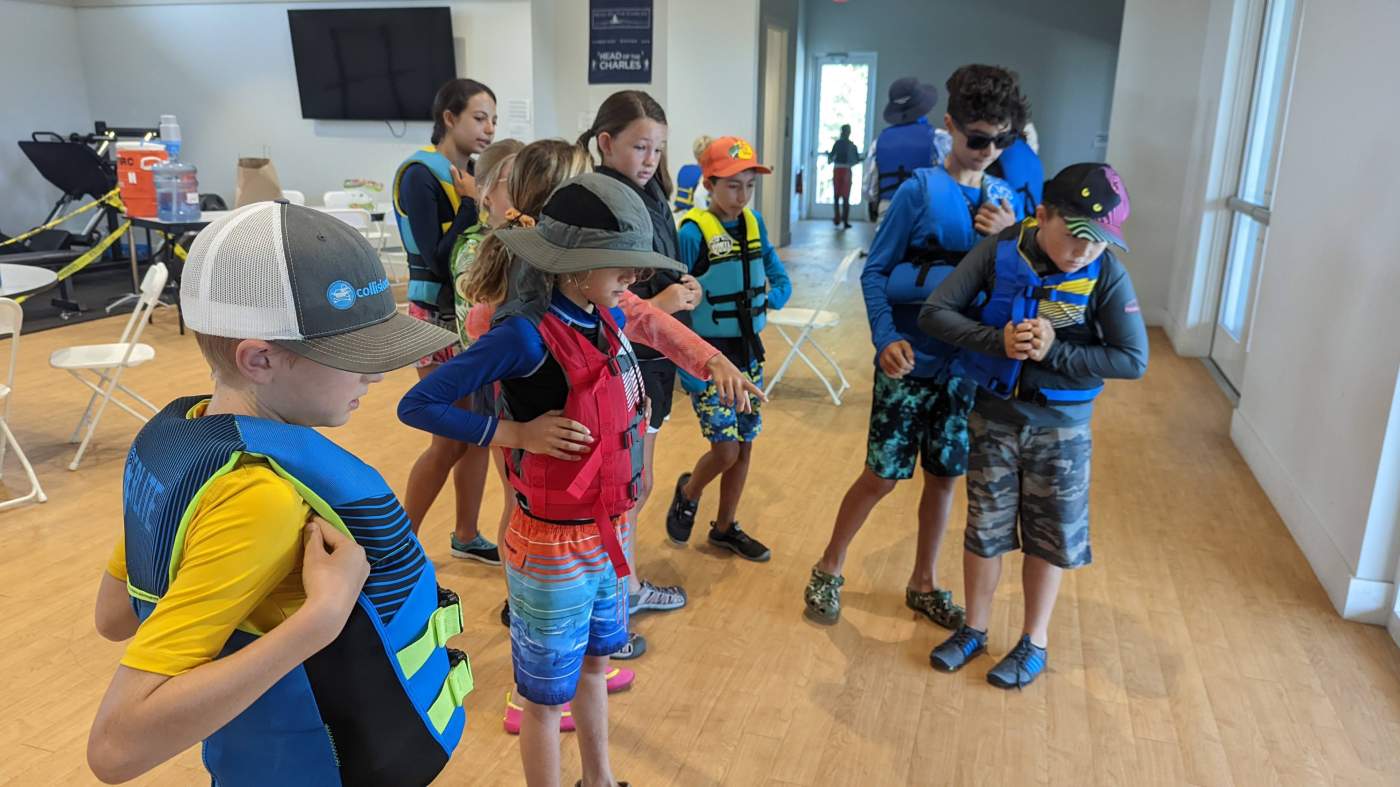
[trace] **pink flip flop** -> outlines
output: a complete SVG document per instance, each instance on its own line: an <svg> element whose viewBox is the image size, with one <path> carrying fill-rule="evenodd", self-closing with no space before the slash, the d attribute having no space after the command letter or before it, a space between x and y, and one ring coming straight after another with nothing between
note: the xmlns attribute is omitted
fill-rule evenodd
<svg viewBox="0 0 1400 787"><path fill-rule="evenodd" d="M630 669L617 667L611 667L606 674L607 686L608 693L612 694L627 690L633 685L636 675L634 671Z"/></svg>
<svg viewBox="0 0 1400 787"><path fill-rule="evenodd" d="M627 690L633 685L636 676L633 670L624 668L612 667L606 674L608 693L612 694ZM506 732L513 735L519 734L523 716L523 708L514 702L511 695L508 691L506 709L503 719L503 725ZM563 705L560 727L561 732L570 732L576 730L570 703Z"/></svg>
<svg viewBox="0 0 1400 787"><path fill-rule="evenodd" d="M514 702L509 691L507 695L506 709L503 719L503 727L508 734L519 735L523 719L523 708ZM571 732L576 729L571 710L570 704L566 703L563 708L560 724L560 732Z"/></svg>

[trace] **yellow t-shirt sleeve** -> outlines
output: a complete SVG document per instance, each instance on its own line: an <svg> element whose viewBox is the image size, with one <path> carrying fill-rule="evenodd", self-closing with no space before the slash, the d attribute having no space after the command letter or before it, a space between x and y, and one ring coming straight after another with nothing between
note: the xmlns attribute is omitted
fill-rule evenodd
<svg viewBox="0 0 1400 787"><path fill-rule="evenodd" d="M124 544L124 530L118 530L118 537L111 555L107 564L107 573L125 583L128 578L125 559Z"/></svg>
<svg viewBox="0 0 1400 787"><path fill-rule="evenodd" d="M149 617L142 623L121 661L124 666L173 677L215 659L231 635L293 573L298 586L302 551L302 530L310 510L291 484L262 463L248 463L211 482L190 521L176 575ZM263 619L262 625L276 624Z"/></svg>

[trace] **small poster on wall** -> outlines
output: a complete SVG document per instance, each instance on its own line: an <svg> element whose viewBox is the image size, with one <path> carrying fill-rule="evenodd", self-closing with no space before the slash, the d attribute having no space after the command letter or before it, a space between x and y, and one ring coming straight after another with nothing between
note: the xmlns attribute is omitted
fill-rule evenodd
<svg viewBox="0 0 1400 787"><path fill-rule="evenodd" d="M590 0L589 84L650 84L653 40L653 0Z"/></svg>

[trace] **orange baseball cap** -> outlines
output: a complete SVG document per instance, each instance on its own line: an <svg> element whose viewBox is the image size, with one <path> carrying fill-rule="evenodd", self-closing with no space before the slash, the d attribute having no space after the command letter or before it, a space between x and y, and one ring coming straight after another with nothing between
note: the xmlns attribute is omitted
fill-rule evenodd
<svg viewBox="0 0 1400 787"><path fill-rule="evenodd" d="M747 141L735 136L727 136L714 139L705 150L700 160L703 177L730 177L746 170L754 170L761 174L772 174L772 169L758 162L753 148Z"/></svg>

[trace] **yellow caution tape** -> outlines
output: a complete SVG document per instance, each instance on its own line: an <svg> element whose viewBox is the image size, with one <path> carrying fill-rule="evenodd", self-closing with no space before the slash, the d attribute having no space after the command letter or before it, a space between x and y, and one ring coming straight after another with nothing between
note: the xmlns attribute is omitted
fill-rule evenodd
<svg viewBox="0 0 1400 787"><path fill-rule="evenodd" d="M55 219L47 223L0 243L0 247L21 242L43 231L56 227L74 217L103 205L108 205L124 213L125 207L119 196L119 189L113 189L101 198L78 209L66 215Z"/></svg>
<svg viewBox="0 0 1400 787"><path fill-rule="evenodd" d="M59 282L70 277L87 266L99 257L124 234L128 231L131 225L129 221L125 221L93 247L58 271L57 275ZM26 295L15 298L16 302L22 303L31 296Z"/></svg>

